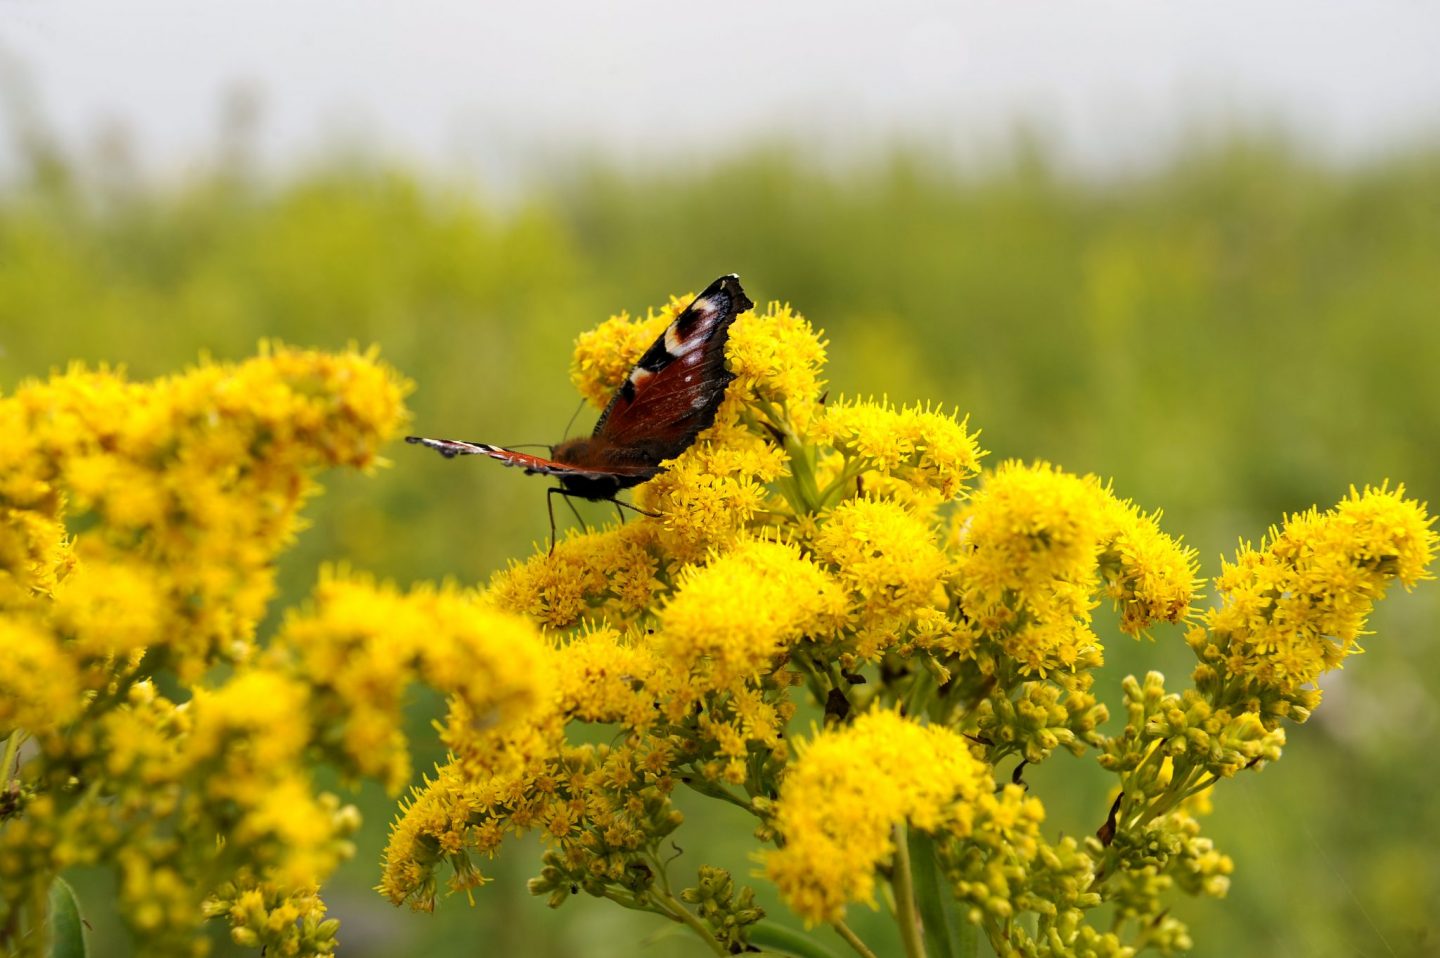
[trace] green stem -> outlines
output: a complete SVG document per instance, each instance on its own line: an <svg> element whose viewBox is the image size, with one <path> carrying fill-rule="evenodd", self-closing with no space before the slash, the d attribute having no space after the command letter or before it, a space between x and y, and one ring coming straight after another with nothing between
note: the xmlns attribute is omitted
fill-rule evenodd
<svg viewBox="0 0 1440 958"><path fill-rule="evenodd" d="M864 470L864 465L858 457L847 459L846 464L842 471L825 489L820 492L820 506L827 508L834 505L844 494L850 484L854 482Z"/></svg>
<svg viewBox="0 0 1440 958"><path fill-rule="evenodd" d="M758 816L757 812L750 802L735 795L724 788L706 780L700 772L696 771L689 775L682 777L681 781L693 790L708 797L716 798L734 805Z"/></svg>
<svg viewBox="0 0 1440 958"><path fill-rule="evenodd" d="M688 926L707 942L715 954L726 955L725 950L710 931L681 903L664 891L651 891L649 903L642 903L632 895L610 887L604 891L604 897L626 908L633 910L651 913Z"/></svg>
<svg viewBox="0 0 1440 958"><path fill-rule="evenodd" d="M836 921L831 924L840 936L863 958L879 958L843 921Z"/></svg>
<svg viewBox="0 0 1440 958"><path fill-rule="evenodd" d="M791 471L801 498L805 503L807 512L812 513L819 511L822 501L811 457L812 450L800 444L793 435L786 433L784 441L784 448L791 461Z"/></svg>
<svg viewBox="0 0 1440 958"><path fill-rule="evenodd" d="M809 690L819 706L823 709L827 702L829 690L821 680L832 681L825 670L820 668L812 657L798 648L792 654L792 659L800 665ZM830 688L839 687L831 683Z"/></svg>
<svg viewBox="0 0 1440 958"><path fill-rule="evenodd" d="M726 955L726 950L709 928L682 903L666 892L662 892L658 898L672 910L671 918L688 926L707 943L715 954Z"/></svg>
<svg viewBox="0 0 1440 958"><path fill-rule="evenodd" d="M1142 825L1171 811L1187 799L1214 784L1218 779L1212 776L1207 779L1202 769L1192 769L1181 782L1175 784L1147 807L1137 824ZM1198 777L1199 781L1192 781Z"/></svg>
<svg viewBox="0 0 1440 958"><path fill-rule="evenodd" d="M7 788L12 779L12 771L19 748L22 743L23 730L15 729L7 739L3 760L3 764L0 764L0 782Z"/></svg>
<svg viewBox="0 0 1440 958"><path fill-rule="evenodd" d="M1162 742L1157 739L1152 744L1135 768L1128 776L1130 789L1133 793L1140 784L1141 774L1146 771L1154 758L1162 753Z"/></svg>
<svg viewBox="0 0 1440 958"><path fill-rule="evenodd" d="M901 830L901 825L894 829L892 836L896 849L895 864L890 877L895 897L896 919L900 926L901 937L907 958L925 958L926 953L921 933L921 925L916 909L913 879L907 839Z"/></svg>

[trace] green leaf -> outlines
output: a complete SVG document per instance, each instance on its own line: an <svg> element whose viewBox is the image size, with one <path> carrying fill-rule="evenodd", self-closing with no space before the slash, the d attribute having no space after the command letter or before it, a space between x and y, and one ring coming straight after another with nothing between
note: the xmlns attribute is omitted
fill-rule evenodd
<svg viewBox="0 0 1440 958"><path fill-rule="evenodd" d="M52 883L50 893L51 958L88 958L88 947L84 924L73 888L62 878L56 877Z"/></svg>
<svg viewBox="0 0 1440 958"><path fill-rule="evenodd" d="M835 953L817 943L805 934L786 927L767 919L762 919L750 928L748 936L751 943L763 948L765 954L789 956L793 958L837 958Z"/></svg>
<svg viewBox="0 0 1440 958"><path fill-rule="evenodd" d="M975 951L961 952L961 941L957 937L957 922L963 922L946 885L941 877L933 839L927 834L914 828L907 828L906 840L908 846L916 906L924 929L926 954L934 958L972 958Z"/></svg>

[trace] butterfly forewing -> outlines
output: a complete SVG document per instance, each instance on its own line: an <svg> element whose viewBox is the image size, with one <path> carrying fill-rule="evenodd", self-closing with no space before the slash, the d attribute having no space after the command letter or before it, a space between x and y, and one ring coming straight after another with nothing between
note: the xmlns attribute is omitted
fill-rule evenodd
<svg viewBox="0 0 1440 958"><path fill-rule="evenodd" d="M642 473L644 468L621 465L615 468L587 468L540 457L488 444L446 439L411 436L406 441L434 449L447 458L463 455L484 455L495 459L508 466L522 468L528 473L596 479L612 476L628 476Z"/></svg>
<svg viewBox="0 0 1440 958"><path fill-rule="evenodd" d="M742 289L736 275L730 274L714 281L672 323L638 361L612 399L597 423L593 438L605 446L636 447L656 463L679 455L703 429L711 425L728 384L735 378L725 368L725 345L734 318L754 306Z"/></svg>

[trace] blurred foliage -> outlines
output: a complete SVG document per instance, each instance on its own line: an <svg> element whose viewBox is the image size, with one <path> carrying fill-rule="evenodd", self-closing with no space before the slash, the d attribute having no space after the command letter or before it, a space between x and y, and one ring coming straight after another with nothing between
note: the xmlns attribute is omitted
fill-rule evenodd
<svg viewBox="0 0 1440 958"><path fill-rule="evenodd" d="M471 188L354 160L264 183L239 162L158 186L113 164L74 163L29 140L15 181L0 196L0 389L73 360L122 363L139 376L163 374L208 353L224 360L247 356L264 336L321 348L378 342L385 358L420 383L412 402L418 432L494 442L558 442L577 400L566 379L572 337L622 308L636 312L737 269L756 300L786 298L830 335L832 392L940 402L969 412L993 457L1043 458L1115 478L1118 494L1166 511L1163 527L1199 547L1209 575L1237 529L1255 539L1285 511L1338 500L1349 483L1402 479L1419 498L1440 499L1440 153L1418 150L1347 170L1324 167L1277 143L1240 140L1191 151L1156 172L1107 182L1075 181L1026 149L992 170L956 170L920 151L840 170L816 168L799 148L760 149L714 167L615 171L579 162L560 180L506 205ZM1417 955L1439 949L1440 817L1429 756L1440 727L1440 602L1431 588L1382 608L1373 648L1332 681L1316 720L1295 732L1283 762L1230 790L1208 827L1238 868L1230 899L1188 912L1202 954ZM451 462L402 446L376 477L333 476L298 547L285 558L283 606L307 592L319 561L336 559L404 581L448 576L476 582L547 535L542 482L483 462ZM554 916L524 892L522 855L510 856L472 908L453 898L432 917L394 911L370 891L391 804L369 792L359 854L329 894L347 955L681 955L685 945L643 921L576 901ZM1154 646L1111 641L1112 690L1124 671L1187 668L1178 635L1162 633ZM1051 808L1051 830L1092 832L1104 818L1103 779L1093 775L1068 806ZM717 820L713 848L685 850L745 875L754 866ZM95 954L128 954L115 929L96 927ZM414 731L424 737L436 703L417 702ZM81 896L106 894L77 875Z"/></svg>

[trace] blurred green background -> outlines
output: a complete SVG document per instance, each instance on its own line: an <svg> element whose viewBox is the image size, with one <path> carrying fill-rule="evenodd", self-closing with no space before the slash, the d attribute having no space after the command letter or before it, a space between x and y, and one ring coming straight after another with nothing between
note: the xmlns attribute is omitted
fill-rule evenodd
<svg viewBox="0 0 1440 958"><path fill-rule="evenodd" d="M799 144L758 148L705 170L614 170L579 159L518 200L361 158L336 159L274 181L231 161L159 185L90 158L70 159L32 138L0 203L0 390L76 359L124 364L136 378L161 375L207 354L226 360L250 355L261 337L329 348L373 344L413 381L416 431L501 443L558 442L577 401L566 378L573 336L619 310L641 311L735 269L755 300L787 299L829 335L831 393L938 402L970 413L992 457L1042 458L1114 479L1118 493L1165 512L1164 527L1200 548L1207 577L1240 537L1256 539L1286 511L1335 502L1351 483L1403 480L1417 497L1440 500L1440 152L1417 149L1343 169L1317 165L1280 141L1239 137L1198 142L1162 168L1121 178L1081 179L1057 172L1040 146L1020 138L1006 160L959 170L921 149L838 169L813 165ZM1273 767L1223 787L1208 830L1237 865L1228 901L1180 904L1202 955L1352 956L1440 954L1440 817L1433 747L1440 724L1440 589L1431 585L1382 605L1367 653L1327 680L1325 704ZM303 598L323 561L341 560L405 582L446 577L477 584L546 537L544 482L479 461L448 462L397 443L390 466L371 476L335 474L309 513L313 524L283 563L283 605ZM555 915L523 890L539 859L533 842L515 841L472 907L452 897L432 917L394 910L370 892L393 803L368 790L358 855L328 888L345 955L674 956L698 953L693 943L606 903L574 899ZM1090 764L1061 756L1027 775L1050 807L1052 833L1090 833L1104 819L1106 779ZM748 826L691 802L683 868L711 859L748 874ZM1149 645L1113 638L1103 685L1113 693L1123 673L1158 668L1182 682L1190 655L1173 631ZM419 769L439 758L426 725L438 705L422 696L414 705ZM123 933L100 907L92 917L100 956L129 955ZM103 901L105 877L89 875L82 894ZM862 934L886 924L855 908Z"/></svg>

